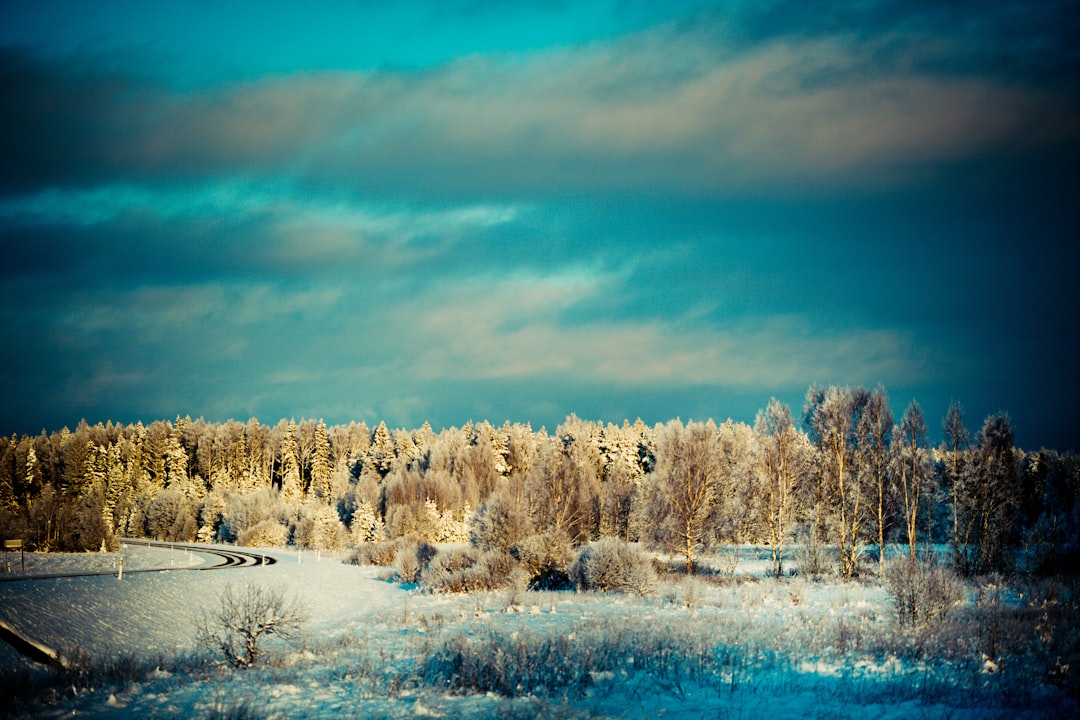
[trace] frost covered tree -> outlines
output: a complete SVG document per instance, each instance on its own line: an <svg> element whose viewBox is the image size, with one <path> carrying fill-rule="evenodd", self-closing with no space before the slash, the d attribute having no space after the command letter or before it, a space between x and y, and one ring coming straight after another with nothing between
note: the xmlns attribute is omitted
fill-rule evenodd
<svg viewBox="0 0 1080 720"><path fill-rule="evenodd" d="M301 510L299 519L294 530L293 538L296 545L323 550L341 550L347 545L349 537L347 531L340 521L336 511L320 502L315 502L304 506Z"/></svg>
<svg viewBox="0 0 1080 720"><path fill-rule="evenodd" d="M720 470L718 437L715 424L690 422L685 426L675 419L662 428L657 443L657 466L652 478L649 494L647 516L651 526L650 536L655 543L684 557L687 575L692 573L698 557L715 543L716 513L721 504L717 487Z"/></svg>
<svg viewBox="0 0 1080 720"><path fill-rule="evenodd" d="M290 420L287 425L281 445L280 454L280 493L283 502L290 505L299 503L304 495L301 479L299 457L299 449L296 434L296 424Z"/></svg>
<svg viewBox="0 0 1080 720"><path fill-rule="evenodd" d="M204 613L196 625L197 641L199 647L221 656L228 665L237 669L255 666L264 655L266 641L273 637L293 639L299 635L308 616L307 610L294 598L287 597L284 591L251 584L240 588L227 584L221 594L217 608Z"/></svg>
<svg viewBox="0 0 1080 720"><path fill-rule="evenodd" d="M856 432L861 462L860 469L863 474L864 484L871 496L871 513L876 535L876 542L878 549L879 572L885 572L885 536L891 516L890 480L889 465L892 443L893 415L888 403L888 397L883 387L878 386L868 397L859 417Z"/></svg>
<svg viewBox="0 0 1080 720"><path fill-rule="evenodd" d="M599 536L621 537L625 541L631 540L631 514L635 499L641 489L644 476L644 471L640 461L638 429L625 422L622 428L609 424L604 431L601 449L604 465L600 484L599 509Z"/></svg>
<svg viewBox="0 0 1080 720"><path fill-rule="evenodd" d="M778 578L782 576L785 545L791 533L798 511L799 486L802 482L807 469L809 449L806 437L795 427L790 408L773 397L764 410L759 411L755 423L755 430L761 438L761 475L763 482L762 496L764 500L767 537L772 559L772 574Z"/></svg>
<svg viewBox="0 0 1080 720"><path fill-rule="evenodd" d="M831 386L823 389L815 386L808 391L805 417L810 439L819 450L823 485L830 494L828 498L833 510L839 556L840 577L850 578L855 575L865 533L865 518L864 497L858 464L860 458L856 431L863 408L870 394L863 388L854 389Z"/></svg>
<svg viewBox="0 0 1080 720"><path fill-rule="evenodd" d="M106 457L106 464L105 487L103 509L103 519L110 533L114 533L115 527L114 512L124 495L130 491L130 478L122 461L120 442L109 446Z"/></svg>
<svg viewBox="0 0 1080 720"><path fill-rule="evenodd" d="M958 496L958 534L953 538L954 552L960 571L966 575L1011 571L1012 567L1007 550L1017 525L1020 503L1020 488L1017 455L1013 442L1013 431L1007 414L999 413L988 417L979 433L973 452L973 461L959 483Z"/></svg>
<svg viewBox="0 0 1080 720"><path fill-rule="evenodd" d="M474 515L471 526L471 543L482 550L508 551L524 538L537 532L526 499L523 483L516 481L508 481L495 492L491 494Z"/></svg>
<svg viewBox="0 0 1080 720"><path fill-rule="evenodd" d="M718 540L738 544L756 543L760 541L763 507L758 491L760 467L759 462L760 449L759 438L746 423L736 423L729 419L717 427L719 469L717 474L716 489L718 506L716 510L716 531Z"/></svg>
<svg viewBox="0 0 1080 720"><path fill-rule="evenodd" d="M380 422L373 433L370 445L367 450L364 465L365 471L369 468L381 478L385 478L393 467L396 457L394 442L390 432L384 422Z"/></svg>
<svg viewBox="0 0 1080 720"><path fill-rule="evenodd" d="M526 492L531 516L538 529L558 531L566 534L574 543L588 541L590 533L590 498L585 484L581 481L582 469L565 444L557 441L549 443L542 462L536 464L525 479Z"/></svg>
<svg viewBox="0 0 1080 720"><path fill-rule="evenodd" d="M916 558L918 547L918 521L923 502L924 491L929 475L926 456L926 424L920 405L913 399L904 414L897 430L896 447L896 475L902 500L906 531L909 547L909 554L912 559Z"/></svg>
<svg viewBox="0 0 1080 720"><path fill-rule="evenodd" d="M951 536L954 540L960 536L959 521L959 509L961 485L961 479L965 470L965 460L970 439L970 434L964 422L962 406L954 400L949 406L942 424L944 436L944 450L948 457L945 467L945 483L949 490L952 512L952 531Z"/></svg>
<svg viewBox="0 0 1080 720"><path fill-rule="evenodd" d="M372 542L379 542L387 538L382 519L378 516L374 504L362 499L357 505L351 516L350 527L353 543L358 544Z"/></svg>
<svg viewBox="0 0 1080 720"><path fill-rule="evenodd" d="M166 437L164 456L165 478L166 486L182 486L189 480L188 467L188 456L180 441L180 432L169 432Z"/></svg>
<svg viewBox="0 0 1080 720"><path fill-rule="evenodd" d="M314 446L312 451L311 478L310 488L312 497L329 506L334 500L332 492L333 482L333 469L331 463L331 450L325 424L321 419L316 426L313 439Z"/></svg>

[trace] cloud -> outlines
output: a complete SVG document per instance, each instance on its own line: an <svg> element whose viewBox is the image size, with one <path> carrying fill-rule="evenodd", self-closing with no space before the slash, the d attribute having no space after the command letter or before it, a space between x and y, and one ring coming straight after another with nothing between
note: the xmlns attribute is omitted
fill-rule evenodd
<svg viewBox="0 0 1080 720"><path fill-rule="evenodd" d="M430 205L370 203L339 193L316 194L307 189L282 183L217 180L181 188L118 184L85 188L54 188L0 200L0 236L14 249L0 276L33 275L78 276L81 285L135 286L149 282L170 284L247 275L256 272L276 277L307 277L322 275L374 276L444 260L461 243L482 241L529 216L530 209L520 204L484 203Z"/></svg>
<svg viewBox="0 0 1080 720"><path fill-rule="evenodd" d="M778 187L847 187L904 182L926 165L948 164L988 152L1022 137L1037 144L1078 138L1064 117L1075 108L1075 97L1059 88L1012 84L993 74L941 72L915 63L882 61L884 40L836 33L813 37L779 36L748 45L729 41L722 27L673 25L568 48L464 57L425 71L301 72L183 90L125 78L78 75L67 68L8 51L0 59L12 87L5 100L5 169L0 184L30 190L52 182L110 182L122 177L137 183L208 177L289 177L314 186L349 187L374 197L497 196L537 192L679 189L692 192L773 192ZM909 55L940 54L939 41L904 48Z"/></svg>
<svg viewBox="0 0 1080 720"><path fill-rule="evenodd" d="M723 326L701 322L692 316L662 320L634 319L586 321L568 325L559 321L560 314L593 295L610 291L611 277L572 274L568 276L492 279L445 287L419 302L403 306L393 313L395 325L410 324L421 340L409 342L409 354L415 358L405 374L429 381L522 380L561 379L625 387L664 387L709 386L772 389L806 385L820 378L847 378L846 382L889 382L909 384L927 379L929 352L901 330L823 329L800 317L744 318Z"/></svg>

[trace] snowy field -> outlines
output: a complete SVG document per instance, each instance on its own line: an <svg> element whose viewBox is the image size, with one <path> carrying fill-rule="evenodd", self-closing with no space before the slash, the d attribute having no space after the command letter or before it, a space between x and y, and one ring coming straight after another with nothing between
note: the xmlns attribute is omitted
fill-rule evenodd
<svg viewBox="0 0 1080 720"><path fill-rule="evenodd" d="M1031 654L1011 665L1005 652L990 662L978 638L906 634L895 626L889 593L880 583L819 583L804 579L766 580L760 553L748 549L737 576L721 582L665 580L649 598L569 592L431 595L381 579L386 569L346 565L341 556L268 550L276 565L200 571L212 558L184 551L128 546L118 555L27 556L27 574L99 571L105 576L0 581L0 620L77 661L69 683L2 646L5 691L23 698L3 705L5 716L120 718L380 718L438 717L769 718L889 718L1077 717L1078 705L1066 689L1049 682L1032 682ZM208 661L197 649L195 625L202 612L214 608L224 586L250 583L283 589L306 608L308 616L300 642L275 646L265 665L236 671ZM120 555L126 571L160 566L165 572L114 575ZM927 642L942 643L947 649L930 651ZM1075 612L1061 622L1074 626Z"/></svg>

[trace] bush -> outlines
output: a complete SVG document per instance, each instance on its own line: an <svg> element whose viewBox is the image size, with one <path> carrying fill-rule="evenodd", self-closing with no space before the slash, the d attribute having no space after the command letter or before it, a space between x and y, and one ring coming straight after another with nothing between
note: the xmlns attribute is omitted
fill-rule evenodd
<svg viewBox="0 0 1080 720"><path fill-rule="evenodd" d="M931 561L921 561L908 557L891 563L887 568L885 574L886 585L893 599L897 621L901 626L924 627L944 621L947 616L963 599L965 587L961 579L947 569Z"/></svg>
<svg viewBox="0 0 1080 720"><path fill-rule="evenodd" d="M806 526L800 534L794 553L798 572L806 576L816 579L832 574L836 565L834 557L835 553L823 543L815 529L811 526Z"/></svg>
<svg viewBox="0 0 1080 720"><path fill-rule="evenodd" d="M573 557L572 542L567 534L560 530L553 530L545 533L531 535L522 539L511 549L511 553L528 573L531 582L536 583L540 580L549 579L560 575L565 579L568 566Z"/></svg>
<svg viewBox="0 0 1080 720"><path fill-rule="evenodd" d="M461 593L477 591L488 591L507 587L517 563L508 553L495 550L484 553L472 547L446 550L439 553L422 572L420 582L424 589L433 593Z"/></svg>
<svg viewBox="0 0 1080 720"><path fill-rule="evenodd" d="M423 540L412 539L404 542L397 552L393 564L399 582L408 583L415 583L419 582L421 574L438 552L434 546Z"/></svg>
<svg viewBox="0 0 1080 720"><path fill-rule="evenodd" d="M650 593L655 587L657 579L651 563L639 550L621 541L611 538L605 538L587 545L580 552L569 568L568 575L579 590L592 590L604 592L614 591L631 593L644 596Z"/></svg>
<svg viewBox="0 0 1080 720"><path fill-rule="evenodd" d="M306 611L295 601L286 597L283 590L266 588L251 583L238 591L229 583L221 593L219 607L211 613L204 613L196 626L198 646L223 657L226 663L235 668L253 667L262 656L263 642L273 636L292 640L298 635L306 619Z"/></svg>
<svg viewBox="0 0 1080 720"><path fill-rule="evenodd" d="M347 559L348 564L359 565L368 565L386 567L393 565L398 553L407 543L406 539L398 538L399 539L367 543L357 546Z"/></svg>
<svg viewBox="0 0 1080 720"><path fill-rule="evenodd" d="M288 530L285 526L274 520L264 520L253 527L241 532L238 538L240 545L250 547L281 547L287 545L289 535Z"/></svg>

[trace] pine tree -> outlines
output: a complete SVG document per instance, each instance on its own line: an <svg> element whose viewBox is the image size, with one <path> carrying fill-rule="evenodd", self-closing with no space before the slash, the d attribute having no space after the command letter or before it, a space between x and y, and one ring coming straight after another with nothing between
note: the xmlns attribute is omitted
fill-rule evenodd
<svg viewBox="0 0 1080 720"><path fill-rule="evenodd" d="M301 482L299 458L299 451L296 434L296 425L291 419L287 426L281 446L280 477L280 494L282 501L288 505L299 504L303 499L303 488Z"/></svg>
<svg viewBox="0 0 1080 720"><path fill-rule="evenodd" d="M11 512L17 512L18 506L15 489L16 485L16 456L17 438L13 435L9 440L5 437L0 437L0 510Z"/></svg>
<svg viewBox="0 0 1080 720"><path fill-rule="evenodd" d="M365 466L370 466L381 478L385 478L393 467L396 455L393 439L384 421L381 421L373 434L371 443L366 455Z"/></svg>
<svg viewBox="0 0 1080 720"><path fill-rule="evenodd" d="M188 459L187 454L182 445L178 434L174 433L168 436L164 455L166 480L167 487L183 487L187 485L189 479L188 470Z"/></svg>
<svg viewBox="0 0 1080 720"><path fill-rule="evenodd" d="M106 468L105 491L102 514L107 530L110 535L115 532L114 512L122 496L129 490L130 480L121 457L121 443L115 443L108 448L106 460Z"/></svg>
<svg viewBox="0 0 1080 720"><path fill-rule="evenodd" d="M353 542L357 544L368 542L378 542L385 539L385 532L382 521L378 516L373 505L365 500L361 500L353 512L350 523Z"/></svg>
<svg viewBox="0 0 1080 720"><path fill-rule="evenodd" d="M311 473L311 493L313 497L327 506L333 503L332 483L331 449L325 424L321 419L315 428Z"/></svg>
<svg viewBox="0 0 1080 720"><path fill-rule="evenodd" d="M32 442L28 449L26 461L26 467L23 485L25 496L22 500L23 505L29 512L31 505L31 499L36 493L35 487L39 486L40 474L40 470L36 452Z"/></svg>

